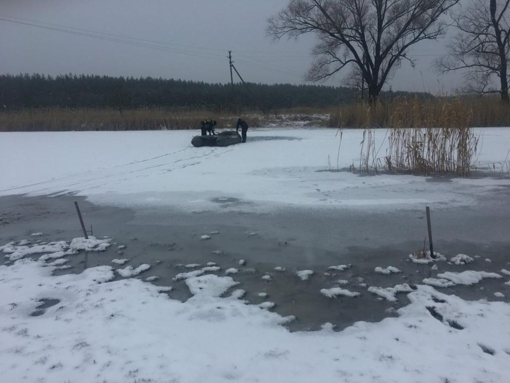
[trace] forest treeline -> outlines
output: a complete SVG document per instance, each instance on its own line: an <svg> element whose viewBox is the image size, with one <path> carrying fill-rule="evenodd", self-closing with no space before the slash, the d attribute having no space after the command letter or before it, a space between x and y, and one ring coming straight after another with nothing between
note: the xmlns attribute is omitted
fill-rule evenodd
<svg viewBox="0 0 510 383"><path fill-rule="evenodd" d="M69 74L54 77L36 74L26 75L0 75L0 107L5 111L47 108L106 108L127 109L150 108L176 108L184 110L210 110L218 112L229 111L235 106L265 112L302 107L322 108L351 103L360 98L360 92L352 88L326 86L278 84L271 85L261 84L235 84L233 91L230 84L214 84L201 82L154 78L132 78ZM382 93L381 100L390 99L400 96L431 98L430 94L424 93L390 92Z"/></svg>

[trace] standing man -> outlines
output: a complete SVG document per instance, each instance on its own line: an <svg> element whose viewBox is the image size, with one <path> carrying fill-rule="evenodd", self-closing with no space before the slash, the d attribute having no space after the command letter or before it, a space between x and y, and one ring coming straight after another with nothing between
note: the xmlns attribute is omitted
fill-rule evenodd
<svg viewBox="0 0 510 383"><path fill-rule="evenodd" d="M239 117L236 128L236 132L238 132L240 126L242 129L242 142L245 143L246 141L247 135L248 125L245 121L240 118Z"/></svg>

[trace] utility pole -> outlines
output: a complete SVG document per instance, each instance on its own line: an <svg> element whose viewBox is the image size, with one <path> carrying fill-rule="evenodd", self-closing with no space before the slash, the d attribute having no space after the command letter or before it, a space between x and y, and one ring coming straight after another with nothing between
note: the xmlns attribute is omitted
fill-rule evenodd
<svg viewBox="0 0 510 383"><path fill-rule="evenodd" d="M232 94L234 90L233 74L233 70L232 72L233 67L232 56L232 51L229 51L229 57L228 55L229 61L230 72L231 80L231 84Z"/></svg>

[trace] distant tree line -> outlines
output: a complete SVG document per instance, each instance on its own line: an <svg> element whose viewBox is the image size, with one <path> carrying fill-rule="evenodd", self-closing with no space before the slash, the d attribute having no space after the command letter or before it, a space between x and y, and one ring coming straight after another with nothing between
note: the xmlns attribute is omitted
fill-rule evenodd
<svg viewBox="0 0 510 383"><path fill-rule="evenodd" d="M360 93L355 89L343 87L279 84L272 85L258 84L236 84L233 91L230 84L213 84L200 82L155 78L131 78L84 75L63 75L55 77L36 74L35 75L0 75L0 110L10 110L52 108L112 108L121 109L156 108L174 108L194 110L201 109L213 110L219 112L231 110L234 106L252 110L260 110L264 112L301 107L323 108L352 102L360 98ZM392 98L403 95L416 95L420 97L431 97L427 94L414 94L390 91L382 94L382 98Z"/></svg>

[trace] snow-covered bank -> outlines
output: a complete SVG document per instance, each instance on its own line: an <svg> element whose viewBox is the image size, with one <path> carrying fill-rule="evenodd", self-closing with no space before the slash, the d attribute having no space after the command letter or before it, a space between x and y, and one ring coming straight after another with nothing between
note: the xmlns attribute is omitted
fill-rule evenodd
<svg viewBox="0 0 510 383"><path fill-rule="evenodd" d="M90 269L78 275L51 276L52 267L43 267L42 261L18 260L13 266L0 266L0 280L2 287L0 298L0 372L5 382L35 381L58 382L223 382L232 380L266 382L330 382L334 381L363 382L505 382L509 375L510 340L510 305L504 303L466 302L454 296L443 295L430 287L422 286L408 295L412 303L399 311L400 317L373 324L360 322L340 333L333 333L326 324L323 331L314 333L290 333L280 324L291 320L255 306L245 304L237 291L220 298L222 294L237 283L231 278L211 275L187 279L186 283L195 296L185 303L170 299L160 288L136 279L107 282L114 277L113 268L106 266ZM45 299L59 300L57 304L31 316Z"/></svg>
<svg viewBox="0 0 510 383"><path fill-rule="evenodd" d="M167 206L189 210L253 210L292 205L319 207L342 207L380 209L411 208L435 203L438 207L464 206L476 203L476 197L510 185L510 179L454 179L450 182L428 182L426 177L380 175L376 177L363 177L347 172L335 172L359 163L362 130L345 130L339 150L339 137L335 129L255 129L249 131L248 143L224 148L193 148L189 143L196 131L22 133L2 133L0 143L0 163L10 165L0 167L0 195L29 193L42 195L69 191L88 196L93 202L118 205ZM510 129L480 129L481 138L479 164L497 163L505 160L510 146ZM375 141L379 158L385 155L385 130L376 131Z"/></svg>

